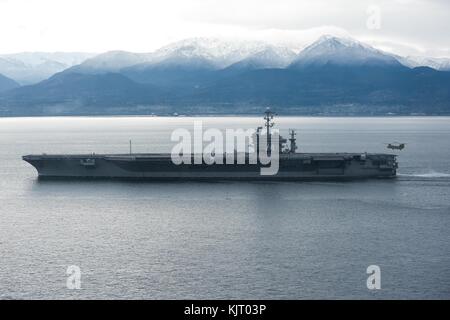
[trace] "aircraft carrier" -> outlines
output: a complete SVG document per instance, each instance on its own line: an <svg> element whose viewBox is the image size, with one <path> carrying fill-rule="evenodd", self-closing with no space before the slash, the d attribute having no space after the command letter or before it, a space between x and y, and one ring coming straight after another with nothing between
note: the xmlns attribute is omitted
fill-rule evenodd
<svg viewBox="0 0 450 320"><path fill-rule="evenodd" d="M48 154L36 155L24 155L23 159L35 167L41 179L114 179L160 181L165 180L205 180L209 181L232 180L272 180L291 181L314 180L346 180L376 178L395 178L398 165L394 154L371 153L306 153L296 152L297 147L295 136L295 131L291 130L289 139L279 138L279 148L272 148L272 139L273 113L268 110L265 114L265 126L267 130L267 147L264 152L272 153L276 150L278 157L278 169L276 173L271 175L261 175L261 167L269 167L258 162L250 163L250 153L244 153L245 163L239 163L236 156L232 163L226 163L227 154L213 156L217 159L223 157L222 161L211 164L202 161L196 165L194 159L195 155L190 156L192 160L188 163L175 164L171 154L154 153L138 154L134 153L124 154L85 154L71 155L67 154L53 155ZM256 140L259 140L261 127L256 130ZM261 150L256 150L258 156Z"/></svg>

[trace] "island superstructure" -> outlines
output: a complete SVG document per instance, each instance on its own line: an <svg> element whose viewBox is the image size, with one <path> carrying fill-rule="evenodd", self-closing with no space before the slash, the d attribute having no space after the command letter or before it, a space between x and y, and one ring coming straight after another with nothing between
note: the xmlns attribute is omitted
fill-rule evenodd
<svg viewBox="0 0 450 320"><path fill-rule="evenodd" d="M41 179L49 178L72 179L119 179L159 181L164 180L205 180L209 181L230 180L267 180L290 181L315 180L345 180L375 178L395 178L398 165L395 154L375 153L309 153L297 152L295 130L289 130L289 140L279 136L279 148L274 148L272 144L273 113L268 109L265 114L265 123L267 147L265 151L270 154L276 149L279 163L279 170L274 175L261 175L261 162L253 163L239 163L235 158L233 163L226 163L226 154L213 156L224 158L223 164L189 163L175 164L170 153L88 154L55 154L27 155L22 158L35 167ZM259 141L263 127L258 127L255 136L255 145L259 146ZM247 152L244 159L249 159L251 155ZM256 147L254 151L258 156L260 151Z"/></svg>

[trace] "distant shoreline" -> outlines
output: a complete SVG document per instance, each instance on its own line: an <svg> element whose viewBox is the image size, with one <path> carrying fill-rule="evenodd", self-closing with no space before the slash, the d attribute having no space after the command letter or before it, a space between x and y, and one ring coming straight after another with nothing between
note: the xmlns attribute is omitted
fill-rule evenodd
<svg viewBox="0 0 450 320"><path fill-rule="evenodd" d="M194 114L172 115L132 115L128 114L108 115L107 114L103 115L98 114L94 115L0 115L0 119L23 118L197 118L201 117L208 118L228 118L234 117L249 118L260 117L260 114L254 113L250 114ZM450 117L450 114L417 114L379 115L323 115L289 114L287 115L277 114L277 118L290 118L294 117L309 118L404 118L437 117Z"/></svg>

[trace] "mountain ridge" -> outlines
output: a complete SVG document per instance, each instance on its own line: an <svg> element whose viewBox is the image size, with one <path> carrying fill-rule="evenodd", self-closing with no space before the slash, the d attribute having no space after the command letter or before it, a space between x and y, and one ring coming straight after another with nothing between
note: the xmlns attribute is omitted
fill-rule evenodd
<svg viewBox="0 0 450 320"><path fill-rule="evenodd" d="M86 59L93 56L93 53L69 52L55 52L51 53L43 52L20 52L22 53L10 54L4 54L0 55L0 73L12 79L22 85L34 84L46 79L53 75L70 67L81 63Z"/></svg>
<svg viewBox="0 0 450 320"><path fill-rule="evenodd" d="M20 86L17 82L12 79L1 74L0 75L0 93L14 89L19 87Z"/></svg>
<svg viewBox="0 0 450 320"><path fill-rule="evenodd" d="M400 62L399 58L355 40L332 37L323 37L297 54L282 48L254 43L237 53L235 48L209 50L216 43L199 40L178 43L151 54L136 54L120 51L115 51L89 59L77 66L65 70L38 84L14 89L0 95L0 112L11 114L43 109L46 105L65 106L59 112L84 112L98 114L118 114L118 110L123 113L142 114L155 112L159 114L178 113L201 113L203 109L213 113L242 113L262 105L275 105L287 112L318 114L333 114L333 107L343 114L356 113L365 114L411 113L450 114L450 72L439 71L426 67L409 68ZM238 56L243 59L227 65L230 61ZM198 42L202 43L199 49L192 44ZM214 55L221 58L217 61L213 60ZM122 63L115 63L117 56Z"/></svg>

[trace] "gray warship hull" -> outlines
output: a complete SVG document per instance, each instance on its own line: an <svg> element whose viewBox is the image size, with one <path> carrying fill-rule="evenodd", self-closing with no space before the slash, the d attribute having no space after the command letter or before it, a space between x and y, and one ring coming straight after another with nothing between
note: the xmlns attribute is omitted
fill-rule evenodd
<svg viewBox="0 0 450 320"><path fill-rule="evenodd" d="M392 178L396 176L397 162L394 154L359 153L293 153L279 155L279 171L273 175L261 175L261 164L199 164L181 164L177 165L173 163L170 154L118 154L58 155L27 155L22 158L35 167L41 179L113 179L159 181L166 180L206 180L210 181L227 180L266 180L291 181L314 180L346 180L376 178Z"/></svg>

